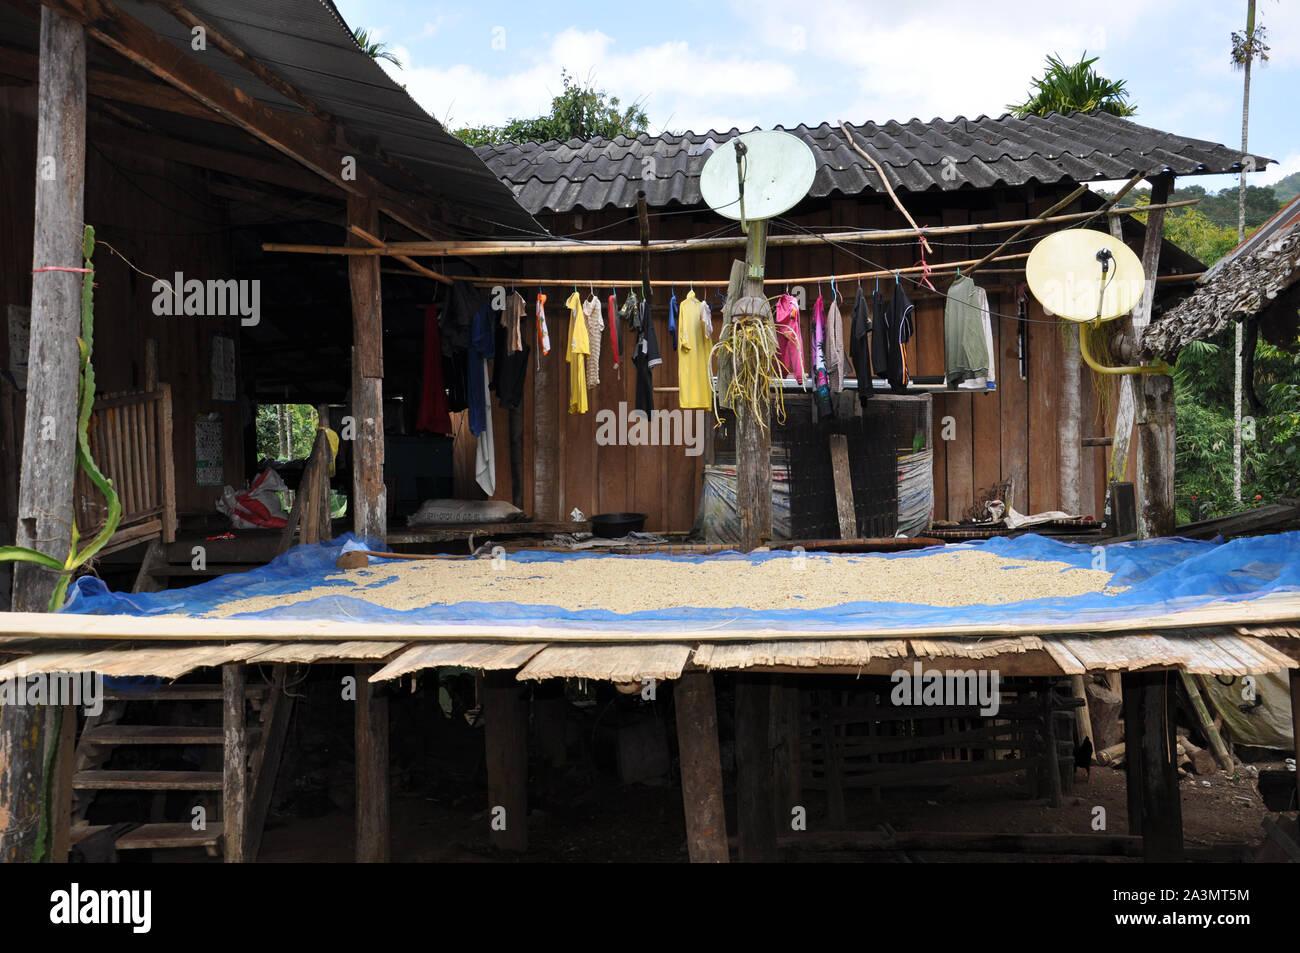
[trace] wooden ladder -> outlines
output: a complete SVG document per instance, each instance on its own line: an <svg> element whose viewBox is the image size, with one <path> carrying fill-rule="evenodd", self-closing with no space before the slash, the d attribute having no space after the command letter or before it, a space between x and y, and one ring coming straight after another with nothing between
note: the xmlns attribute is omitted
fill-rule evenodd
<svg viewBox="0 0 1300 953"><path fill-rule="evenodd" d="M233 863L256 858L288 726L292 699L284 693L285 665L274 665L270 684L245 685L244 665L224 665L220 684L171 684L140 694L106 690L104 712L87 718L76 747L72 777L73 799L70 842L74 845L110 827L87 823L87 813L97 793L104 791L155 791L153 814L161 814L161 799L170 791L206 792L220 796L219 817L213 818L212 804L202 820L171 821L150 819L113 839L116 850L202 848ZM159 757L176 746L220 746L223 751L223 770L125 770L105 767L114 751L124 746L155 748ZM220 705L219 723L194 726L122 723L130 708L150 701L163 707L195 701Z"/></svg>

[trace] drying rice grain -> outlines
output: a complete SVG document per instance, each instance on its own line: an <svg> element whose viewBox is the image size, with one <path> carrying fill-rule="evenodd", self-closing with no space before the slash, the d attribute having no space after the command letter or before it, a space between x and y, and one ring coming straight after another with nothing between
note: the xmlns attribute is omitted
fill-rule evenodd
<svg viewBox="0 0 1300 953"><path fill-rule="evenodd" d="M961 551L890 560L876 555L809 554L770 559L757 564L732 558L681 561L623 556L543 562L480 559L390 562L329 575L326 583L293 593L229 601L210 615L221 617L259 611L327 596L354 597L397 611L464 602L512 602L574 610L602 609L622 613L683 607L766 610L830 608L857 601L901 602L950 607L1119 591L1108 587L1112 575L1104 571L1072 568L1065 562L1013 560L982 551Z"/></svg>

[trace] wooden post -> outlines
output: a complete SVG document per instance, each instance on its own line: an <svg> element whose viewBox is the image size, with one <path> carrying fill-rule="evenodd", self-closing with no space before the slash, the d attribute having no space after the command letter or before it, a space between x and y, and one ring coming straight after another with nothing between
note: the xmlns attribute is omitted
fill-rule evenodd
<svg viewBox="0 0 1300 953"><path fill-rule="evenodd" d="M1124 672L1121 677L1124 723L1126 787L1129 835L1139 836L1143 833L1144 795L1143 783L1144 763L1142 739L1143 731L1143 702L1141 676L1136 673Z"/></svg>
<svg viewBox="0 0 1300 953"><path fill-rule="evenodd" d="M1139 538L1147 538L1173 535L1176 523L1174 492L1175 436L1174 396L1172 379L1169 375L1142 374L1140 394L1136 394L1138 438L1137 485ZM1133 315L1134 334L1140 333L1150 322L1156 289L1165 210L1158 209L1148 214L1142 261L1146 284L1143 296ZM1150 178L1152 188L1151 197L1152 203L1164 203L1173 187L1174 176L1169 172Z"/></svg>
<svg viewBox="0 0 1300 953"><path fill-rule="evenodd" d="M528 705L522 694L525 689L517 680L513 671L492 671L484 673L482 707L484 718L489 807L490 841L501 849L520 852L527 850L527 827Z"/></svg>
<svg viewBox="0 0 1300 953"><path fill-rule="evenodd" d="M33 274L25 425L15 537L17 546L37 549L62 561L68 556L73 506L78 387L81 273L44 270ZM83 26L45 7L41 7L33 258L33 268L83 267L84 175L86 86L86 42ZM59 741L48 732L46 713L36 706L0 706L0 862L32 861L38 837L46 745ZM55 572L21 561L13 569L12 610L45 612L57 581Z"/></svg>
<svg viewBox="0 0 1300 953"><path fill-rule="evenodd" d="M718 726L713 675L705 671L686 671L673 687L688 851L690 862L729 862L729 855L723 799L723 786L718 736Z"/></svg>
<svg viewBox="0 0 1300 953"><path fill-rule="evenodd" d="M771 497L771 458L769 421L756 419L745 404L736 407L737 504L741 525L740 550L752 551L772 538ZM742 296L765 297L764 284L767 222L763 220L749 221Z"/></svg>
<svg viewBox="0 0 1300 953"><path fill-rule="evenodd" d="M1082 466L1082 450L1080 424L1082 416L1081 403L1081 379L1080 326L1068 321L1064 331L1059 382L1060 394L1059 417L1059 449L1058 509L1072 515L1078 515L1084 512L1081 500Z"/></svg>
<svg viewBox="0 0 1300 953"><path fill-rule="evenodd" d="M1042 703L1041 708L1043 720L1044 757L1042 769L1047 786L1049 806L1055 808L1060 807L1062 802L1062 784L1060 758L1058 750L1055 712L1053 702L1052 678L1048 677L1042 680Z"/></svg>
<svg viewBox="0 0 1300 953"><path fill-rule="evenodd" d="M1206 736L1215 760L1224 771L1231 773L1234 765L1232 755L1218 730L1215 726L1204 697L1200 691L1194 676L1186 672L1180 672L1180 677L1203 734Z"/></svg>
<svg viewBox="0 0 1300 953"><path fill-rule="evenodd" d="M356 795L355 820L356 835L355 856L357 863L387 863L390 858L389 767L388 698L367 679L377 668L371 665L357 665L354 670L356 681L355 742Z"/></svg>
<svg viewBox="0 0 1300 953"><path fill-rule="evenodd" d="M1300 766L1300 669L1292 668L1290 672L1290 694L1293 731L1293 754L1297 761ZM1300 804L1300 767L1296 773L1297 794L1298 802Z"/></svg>
<svg viewBox="0 0 1300 953"><path fill-rule="evenodd" d="M293 707L293 696L285 690L287 665L277 663L273 668L270 697L265 701L261 722L262 739L254 752L250 773L252 787L245 829L246 857L249 862L256 861L276 781Z"/></svg>
<svg viewBox="0 0 1300 953"><path fill-rule="evenodd" d="M801 726L801 693L797 683L791 675L781 675L772 677L770 712L773 782L773 818L776 832L789 832L794 808L802 805L800 734Z"/></svg>
<svg viewBox="0 0 1300 953"><path fill-rule="evenodd" d="M222 796L223 859L228 863L241 863L245 861L246 841L248 758L245 706L246 670L242 663L222 665L224 764Z"/></svg>
<svg viewBox="0 0 1300 953"><path fill-rule="evenodd" d="M1173 683L1167 671L1142 674L1143 735L1142 739L1143 829L1144 857L1149 862L1181 862L1184 858L1180 795L1177 776L1173 709Z"/></svg>
<svg viewBox="0 0 1300 953"><path fill-rule="evenodd" d="M76 707L66 705L49 709L54 722L50 730L51 739L56 739L58 747L53 778L51 784L51 846L49 860L55 863L67 863L71 845L70 834L73 793L72 781L74 773L77 716Z"/></svg>
<svg viewBox="0 0 1300 953"><path fill-rule="evenodd" d="M383 332L380 260L377 256L348 256L348 267L353 319L352 381L352 415L354 420L353 469L353 498L351 502L355 532L383 541L386 537L386 494L384 482L383 365ZM358 227L373 235L378 235L378 214L373 200L355 196L348 196L348 225ZM350 232L349 243L365 243Z"/></svg>
<svg viewBox="0 0 1300 953"><path fill-rule="evenodd" d="M740 862L773 862L777 860L776 831L774 825L773 761L770 740L770 707L771 689L770 678L766 676L742 674L737 676L735 696L736 809Z"/></svg>

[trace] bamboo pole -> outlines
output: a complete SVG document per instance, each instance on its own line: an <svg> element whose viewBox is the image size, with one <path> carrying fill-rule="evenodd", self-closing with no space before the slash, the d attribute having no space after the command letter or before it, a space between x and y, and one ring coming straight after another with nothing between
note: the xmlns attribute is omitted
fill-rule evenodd
<svg viewBox="0 0 1300 953"><path fill-rule="evenodd" d="M1232 757L1211 718L1205 701L1194 678L1186 672L1180 672L1180 677L1196 715L1202 731L1206 736L1216 760L1222 769L1229 772L1233 770Z"/></svg>
<svg viewBox="0 0 1300 953"><path fill-rule="evenodd" d="M584 241L558 238L541 240L458 240L395 242L369 247L340 246L294 243L263 243L261 250L271 252L361 256L464 257L552 255L629 254L642 252L640 241ZM944 226L924 226L918 230L929 238L974 233L1005 231L1036 224L1070 224L1104 215L1111 217L1186 207L1198 204L1199 198L1142 206L1121 206L1108 209L1005 221ZM831 241L842 243L869 243L897 241L917 237L917 230L904 229L836 231L769 235L769 246L805 246ZM659 240L650 242L650 252L671 252L745 247L745 235L708 238Z"/></svg>
<svg viewBox="0 0 1300 953"><path fill-rule="evenodd" d="M839 120L839 124L849 145L856 151L870 162L877 172L888 195L904 218L912 225L918 239L926 252L932 254L933 250L920 228L898 198L893 189L883 168L878 161L860 146L843 120Z"/></svg>
<svg viewBox="0 0 1300 953"><path fill-rule="evenodd" d="M997 254L1010 244L1029 232L1045 223L1050 217L1076 200L1089 190L1086 185L1079 187L1063 199L1056 203L1043 213L1036 222L1032 222L1020 228L1009 237L1000 245L987 254L968 270L968 276L973 276L976 271L991 260L996 260Z"/></svg>

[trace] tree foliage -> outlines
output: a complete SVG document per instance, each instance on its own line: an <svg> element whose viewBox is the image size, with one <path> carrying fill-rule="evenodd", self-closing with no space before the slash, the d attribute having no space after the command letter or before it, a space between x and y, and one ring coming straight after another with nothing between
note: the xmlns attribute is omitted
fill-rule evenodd
<svg viewBox="0 0 1300 953"><path fill-rule="evenodd" d="M258 459L304 459L310 454L315 438L317 427L317 415L313 406L305 404L280 405L276 404L262 404L257 406L256 425L257 453ZM290 455L286 458L283 453L284 423L286 406L288 411Z"/></svg>
<svg viewBox="0 0 1300 953"><path fill-rule="evenodd" d="M363 28L357 28L352 32L358 44L367 55L376 60L386 60L399 69L403 69L403 65L395 54L388 48L387 44L374 39L370 31Z"/></svg>
<svg viewBox="0 0 1300 953"><path fill-rule="evenodd" d="M502 125L485 125L461 128L453 134L471 146L512 142L605 138L611 139L621 134L632 138L647 131L648 116L639 100L623 108L620 99L595 86L590 78L582 85L566 71L562 71L563 92L553 97L550 114L528 119L514 118Z"/></svg>
<svg viewBox="0 0 1300 953"><path fill-rule="evenodd" d="M1089 113L1100 111L1118 116L1129 116L1136 113L1136 107L1128 101L1129 94L1124 80L1109 80L1092 69L1100 57L1086 58L1086 51L1078 63L1066 64L1055 54L1047 55L1044 76L1031 79L1031 89L1027 100L1020 104L1008 104L1007 108L1020 119L1027 116L1078 111Z"/></svg>

